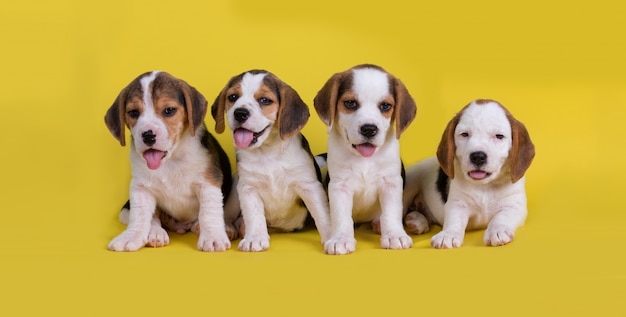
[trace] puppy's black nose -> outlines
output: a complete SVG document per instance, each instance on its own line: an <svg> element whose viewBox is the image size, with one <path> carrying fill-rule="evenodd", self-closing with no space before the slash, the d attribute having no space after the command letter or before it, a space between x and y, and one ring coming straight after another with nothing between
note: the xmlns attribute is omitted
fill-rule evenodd
<svg viewBox="0 0 626 317"><path fill-rule="evenodd" d="M377 134L378 130L377 126L373 124L365 124L360 127L360 134L368 138L374 137Z"/></svg>
<svg viewBox="0 0 626 317"><path fill-rule="evenodd" d="M147 146L151 146L155 144L156 142L156 136L152 130L149 130L142 133L142 137L143 141Z"/></svg>
<svg viewBox="0 0 626 317"><path fill-rule="evenodd" d="M478 152L474 152L470 154L470 161L477 166L480 166L484 164L487 160L487 155L485 152L479 151Z"/></svg>
<svg viewBox="0 0 626 317"><path fill-rule="evenodd" d="M234 116L235 120L241 123L245 122L249 117L250 116L250 112L246 109L239 108L234 110Z"/></svg>

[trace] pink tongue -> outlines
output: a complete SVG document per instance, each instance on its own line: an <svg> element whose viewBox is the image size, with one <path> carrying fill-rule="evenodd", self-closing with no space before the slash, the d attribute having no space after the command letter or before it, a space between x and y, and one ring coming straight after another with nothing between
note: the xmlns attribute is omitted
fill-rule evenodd
<svg viewBox="0 0 626 317"><path fill-rule="evenodd" d="M483 171L472 171L468 174L470 174L470 178L471 177L474 179L480 180L485 178L487 175L487 173Z"/></svg>
<svg viewBox="0 0 626 317"><path fill-rule="evenodd" d="M149 168L153 170L155 170L159 168L161 163L162 158L165 157L166 153L165 152L152 149L149 149L143 153L143 156L146 161Z"/></svg>
<svg viewBox="0 0 626 317"><path fill-rule="evenodd" d="M241 128L235 130L233 135L235 143L235 145L239 148L245 148L249 146L252 141L254 137L252 132L248 130Z"/></svg>
<svg viewBox="0 0 626 317"><path fill-rule="evenodd" d="M373 145L369 143L365 143L357 145L356 146L356 150L364 157L369 157L373 155L376 149L377 148Z"/></svg>

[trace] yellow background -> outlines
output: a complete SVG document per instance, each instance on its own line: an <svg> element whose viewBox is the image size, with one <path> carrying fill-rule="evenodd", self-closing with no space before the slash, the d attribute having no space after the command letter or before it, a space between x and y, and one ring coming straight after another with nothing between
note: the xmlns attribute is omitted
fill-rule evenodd
<svg viewBox="0 0 626 317"><path fill-rule="evenodd" d="M617 1L330 1L11 1L0 8L0 69L1 149L0 310L13 316L78 315L84 316L171 315L382 316L471 315L622 316L626 314L624 180L624 121L626 117L626 76L625 7ZM122 149L104 126L103 115L121 89L141 72L160 68L188 81L212 101L231 76L252 68L268 69L297 89L313 113L304 131L317 154L326 150L326 130L312 108L312 97L332 74L360 63L376 63L402 79L418 104L418 116L401 139L401 155L407 165L434 153L445 124L463 106L477 97L497 99L528 127L538 154L526 177L530 216L512 244L495 248L482 246L482 231L468 233L464 247L454 250L433 250L428 243L432 233L414 237L414 248L401 251L380 250L377 236L368 230L357 230L357 252L349 256L324 256L316 231L273 235L270 251L254 254L240 252L234 247L223 253L203 253L195 250L196 236L173 234L170 246L131 253L107 252L106 243L125 228L117 220L118 209L127 198L129 175L128 147ZM226 134L217 137L233 159L232 139ZM213 132L213 118L205 119Z"/></svg>

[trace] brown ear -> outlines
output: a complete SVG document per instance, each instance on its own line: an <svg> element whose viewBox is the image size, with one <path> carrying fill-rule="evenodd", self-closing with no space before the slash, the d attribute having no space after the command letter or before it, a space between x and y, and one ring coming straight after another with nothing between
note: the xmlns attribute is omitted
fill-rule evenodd
<svg viewBox="0 0 626 317"><path fill-rule="evenodd" d="M446 174L450 179L454 179L454 163L456 148L454 139L456 126L460 120L461 113L458 113L448 124L446 128L443 133L441 140L438 147L437 153L437 157L441 167Z"/></svg>
<svg viewBox="0 0 626 317"><path fill-rule="evenodd" d="M208 104L204 96L198 91L193 87L188 84L185 81L181 80L179 82L179 86L183 93L185 101L185 106L187 111L188 119L191 135L194 136L196 130L199 126L203 124L207 109Z"/></svg>
<svg viewBox="0 0 626 317"><path fill-rule="evenodd" d="M225 110L226 92L228 88L227 84L222 90L215 100L211 108L211 112L212 116L215 121L215 129L218 134L224 133L225 127L225 120L224 122Z"/></svg>
<svg viewBox="0 0 626 317"><path fill-rule="evenodd" d="M120 142L121 146L125 146L125 107L127 96L127 89L129 88L124 88L116 98L112 105L108 110L105 116L105 123L112 135Z"/></svg>
<svg viewBox="0 0 626 317"><path fill-rule="evenodd" d="M307 122L310 116L308 107L302 100L296 91L291 87L282 81L278 80L280 84L279 90L280 92L280 99L279 110L277 120L277 124L280 134L281 139L286 139L299 132Z"/></svg>
<svg viewBox="0 0 626 317"><path fill-rule="evenodd" d="M416 115L417 108L415 103L412 97L403 83L397 78L393 78L392 81L394 86L395 96L394 96L396 104L394 117L396 126L396 138L400 139L400 136L414 119Z"/></svg>
<svg viewBox="0 0 626 317"><path fill-rule="evenodd" d="M339 89L340 85L343 80L345 72L335 74L329 79L317 94L314 99L314 106L318 115L328 127L332 127L339 95Z"/></svg>
<svg viewBox="0 0 626 317"><path fill-rule="evenodd" d="M511 124L512 134L512 147L509 154L511 167L511 179L513 183L517 182L523 176L530 165L535 155L535 147L531 140L528 132L525 126L521 122L517 120L507 111L507 116Z"/></svg>

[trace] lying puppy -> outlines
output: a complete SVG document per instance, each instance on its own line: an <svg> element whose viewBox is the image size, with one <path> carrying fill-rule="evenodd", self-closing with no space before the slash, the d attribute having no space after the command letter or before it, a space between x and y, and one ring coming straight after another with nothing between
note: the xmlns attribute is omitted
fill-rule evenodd
<svg viewBox="0 0 626 317"><path fill-rule="evenodd" d="M315 97L314 104L319 117L325 122L329 130L327 163L329 180L328 188L332 228L332 236L325 244L325 252L329 254L347 254L355 251L354 223L373 222L374 229L379 229L381 236L381 247L388 249L404 249L412 246L412 240L403 229L402 213L403 170L399 152L399 137L412 121L416 113L416 106L403 83L380 67L373 65L360 65L332 76Z"/></svg>
<svg viewBox="0 0 626 317"><path fill-rule="evenodd" d="M230 248L230 241L225 229L223 202L229 193L232 181L230 164L226 154L216 140L207 130L203 122L207 108L207 101L195 88L165 72L153 71L141 75L124 88L106 113L105 122L112 135L124 146L126 125L130 130L132 139L130 157L132 168L132 179L130 185L130 199L120 214L120 219L128 228L109 243L108 249L116 251L135 251L147 244L154 247L166 246L169 242L169 237L163 225L182 234L192 228L199 236L197 247L203 251L223 251Z"/></svg>
<svg viewBox="0 0 626 317"><path fill-rule="evenodd" d="M410 232L418 234L429 231L431 223L443 226L443 230L431 238L431 245L436 248L447 248L460 247L463 243L465 230L485 229L484 244L491 246L499 246L512 242L516 228L524 224L527 213L527 201L524 186L525 180L524 173L530 165L535 154L534 146L524 125L513 117L510 112L497 102L492 100L476 100L465 107L450 121L445 130L438 148L437 156L417 163L407 169L407 184L404 196L405 206L411 206L413 210L406 215L406 222Z"/></svg>
<svg viewBox="0 0 626 317"><path fill-rule="evenodd" d="M321 182L321 174L305 138L300 132L310 116L307 105L302 101L297 92L273 74L262 70L252 70L233 77L222 90L212 106L212 114L216 122L216 131L221 134L225 129L224 112L232 133L236 149L238 179L235 192L227 205L232 206L226 209L227 221L234 221L240 209L245 227L241 227L243 237L238 248L243 251L265 251L270 247L268 229L288 232L303 228L309 209L323 241L329 238L330 224L327 197ZM236 202L238 196L240 207Z"/></svg>

